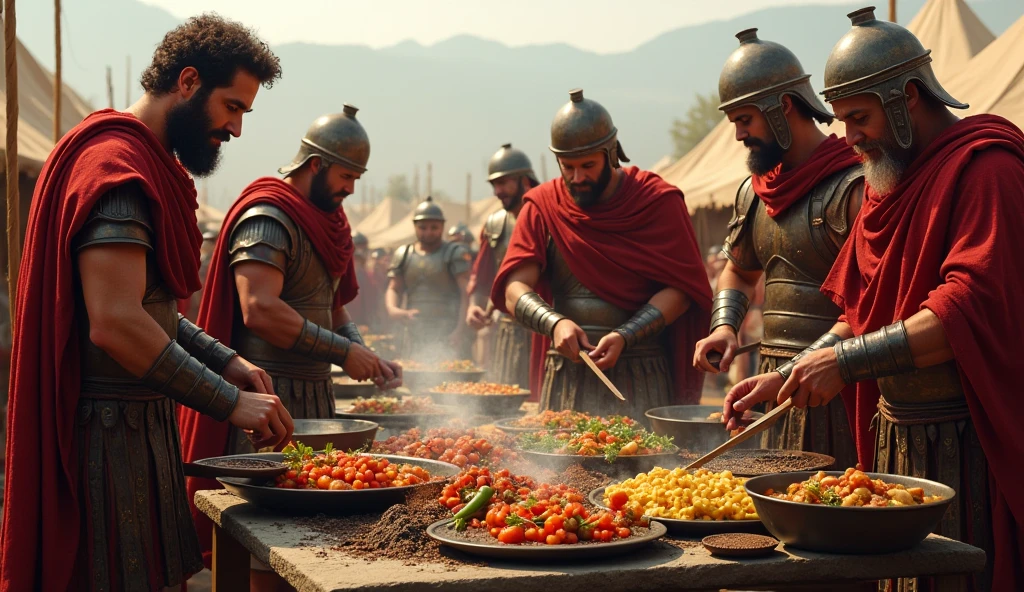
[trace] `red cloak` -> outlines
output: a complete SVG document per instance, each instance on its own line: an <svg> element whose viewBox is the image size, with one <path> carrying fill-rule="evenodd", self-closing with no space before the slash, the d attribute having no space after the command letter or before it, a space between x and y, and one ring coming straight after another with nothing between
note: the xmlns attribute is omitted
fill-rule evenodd
<svg viewBox="0 0 1024 592"><path fill-rule="evenodd" d="M349 224L342 208L330 213L320 210L291 185L279 179L264 176L247 186L226 214L211 260L197 322L211 336L230 346L238 297L228 253L231 231L240 216L252 206L263 203L279 207L305 232L331 276L341 280L335 296L335 310L351 301L358 293L353 256L354 248ZM224 454L230 426L179 404L177 414L183 459L188 462ZM186 484L194 520L203 550L204 561L209 565L212 542L212 522L194 506L194 499L196 491L221 487L215 480L189 477Z"/></svg>
<svg viewBox="0 0 1024 592"><path fill-rule="evenodd" d="M6 489L0 545L0 591L49 590L75 590L89 582L87 575L75 572L80 536L79 465L74 436L76 409L80 393L80 368L75 299L75 264L71 242L100 197L118 185L136 181L147 195L154 228L155 256L163 282L176 298L186 298L200 286L198 270L202 239L196 220L196 191L191 177L146 125L131 115L107 109L92 114L62 137L48 158L36 184L29 216L16 302L6 452Z"/></svg>
<svg viewBox="0 0 1024 592"><path fill-rule="evenodd" d="M869 189L861 213L822 291L842 307L856 335L872 331L928 308L939 318L954 354L971 415L988 462L995 548L993 590L1023 590L1024 482L1019 464L1024 456L1024 436L1019 427L1020 340L1024 334L1024 275L1021 271L1019 234L1024 225L1024 135L1015 125L996 115L979 115L957 122L934 140L909 168L903 180L889 195L879 196ZM874 381L858 382L858 397L867 409L878 403L879 392Z"/></svg>
<svg viewBox="0 0 1024 592"><path fill-rule="evenodd" d="M507 313L504 295L509 273L525 263L538 263L543 270L546 266L548 238L552 238L575 276L599 297L623 309L636 311L661 289L670 286L685 292L691 299L691 307L669 327L670 364L676 391L674 398L680 404L696 404L700 400L703 374L692 367L696 340L705 335L710 321L711 291L682 192L653 173L630 167L622 169L623 179L613 198L607 202L583 209L576 204L560 177L545 183L527 192L506 256L492 288L491 297L497 308ZM536 289L546 299L547 281ZM535 340L533 353L543 355Z"/></svg>
<svg viewBox="0 0 1024 592"><path fill-rule="evenodd" d="M803 197L826 178L860 163L860 158L852 148L845 141L832 134L818 146L809 159L799 166L789 170L782 170L781 164L763 176L752 175L752 185L756 195L765 203L767 215L774 217L782 213L791 205Z"/></svg>

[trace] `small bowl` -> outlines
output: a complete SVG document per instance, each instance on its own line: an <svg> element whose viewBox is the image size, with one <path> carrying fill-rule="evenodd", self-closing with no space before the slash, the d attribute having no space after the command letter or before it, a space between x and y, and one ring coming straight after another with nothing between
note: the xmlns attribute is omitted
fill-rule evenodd
<svg viewBox="0 0 1024 592"><path fill-rule="evenodd" d="M753 557L769 555L774 552L779 544L778 540L772 537L758 534L723 533L704 537L702 541L703 546L713 555L728 557Z"/></svg>
<svg viewBox="0 0 1024 592"><path fill-rule="evenodd" d="M649 419L653 432L659 435L672 437L675 445L684 451L702 455L716 448L730 439L730 433L719 420L709 420L708 416L715 412L721 412L722 406L704 405L674 405L655 408L646 411L645 416ZM752 438L736 446L735 449L759 449L760 438ZM743 416L745 420L754 421L764 414L748 411Z"/></svg>
<svg viewBox="0 0 1024 592"><path fill-rule="evenodd" d="M943 500L914 506L886 507L838 507L794 502L764 495L765 490L785 491L791 483L802 482L817 473L812 471L775 474L751 478L744 484L758 514L770 533L786 545L819 552L853 554L880 554L901 551L914 547L933 532L956 495L954 489L941 483L918 478L887 474L866 473L870 478L903 485L908 488L921 487L928 496L942 496ZM843 475L843 471L828 471L827 475L839 477Z"/></svg>
<svg viewBox="0 0 1024 592"><path fill-rule="evenodd" d="M293 421L295 427L292 438L297 441L316 450L323 450L329 442L335 449L344 451L359 449L372 444L379 426L375 422L363 420L347 419L297 419Z"/></svg>

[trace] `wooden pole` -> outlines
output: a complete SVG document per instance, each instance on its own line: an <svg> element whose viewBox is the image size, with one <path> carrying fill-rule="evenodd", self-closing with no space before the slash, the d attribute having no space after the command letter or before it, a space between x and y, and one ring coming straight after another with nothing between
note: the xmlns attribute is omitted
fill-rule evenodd
<svg viewBox="0 0 1024 592"><path fill-rule="evenodd" d="M433 195L432 186L432 162L428 161L426 168L426 195Z"/></svg>
<svg viewBox="0 0 1024 592"><path fill-rule="evenodd" d="M894 23L897 22L896 3L897 0L889 0L889 21Z"/></svg>
<svg viewBox="0 0 1024 592"><path fill-rule="evenodd" d="M112 69L109 65L106 68L106 81L107 87L108 107L112 109L114 108L114 93L112 79Z"/></svg>
<svg viewBox="0 0 1024 592"><path fill-rule="evenodd" d="M131 90L132 86L131 79L131 60L130 55L126 57L126 77L125 100L125 109L128 109L131 105Z"/></svg>
<svg viewBox="0 0 1024 592"><path fill-rule="evenodd" d="M472 177L471 173L467 173L466 180L465 209L466 207L466 225L470 224L472 211Z"/></svg>
<svg viewBox="0 0 1024 592"><path fill-rule="evenodd" d="M55 65L53 93L54 93L53 104L53 142L56 144L60 139L62 135L62 128L61 124L62 120L61 108L62 96L62 64L61 33L61 0L55 0Z"/></svg>
<svg viewBox="0 0 1024 592"><path fill-rule="evenodd" d="M546 154L542 153L540 160L540 172L541 176L540 180L542 183L548 180L547 168L546 161Z"/></svg>
<svg viewBox="0 0 1024 592"><path fill-rule="evenodd" d="M4 26L4 53L6 84L6 135L5 154L6 174L8 277L9 301L12 336L15 328L15 310L21 247L20 234L20 212L18 150L17 135L19 122L16 21L15 0L4 0L3 8Z"/></svg>

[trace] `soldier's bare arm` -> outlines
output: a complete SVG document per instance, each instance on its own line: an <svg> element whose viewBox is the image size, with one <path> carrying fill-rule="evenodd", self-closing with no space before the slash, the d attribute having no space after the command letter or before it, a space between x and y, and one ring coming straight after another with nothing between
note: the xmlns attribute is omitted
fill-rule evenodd
<svg viewBox="0 0 1024 592"><path fill-rule="evenodd" d="M386 308L390 318L394 320L405 321L409 321L413 320L418 312L417 310L408 310L401 308L400 304L402 295L405 291L404 281L399 277L392 277L389 282L385 297Z"/></svg>

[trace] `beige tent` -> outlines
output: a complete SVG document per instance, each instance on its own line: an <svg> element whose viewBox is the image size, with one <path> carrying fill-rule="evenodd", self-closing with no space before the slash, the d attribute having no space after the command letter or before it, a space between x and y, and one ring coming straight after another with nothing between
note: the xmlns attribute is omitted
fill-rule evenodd
<svg viewBox="0 0 1024 592"><path fill-rule="evenodd" d="M489 198L472 202L469 219L466 219L466 209L465 204L442 202L438 203L445 213L446 217L446 227L463 222L469 226L474 236L478 236L483 224L488 216L499 209L501 205L497 199ZM372 248L392 248L415 241L415 234L411 211L407 211L403 217L390 227L374 233L365 233Z"/></svg>
<svg viewBox="0 0 1024 592"><path fill-rule="evenodd" d="M747 153L741 142L736 141L733 127L724 117L722 122L686 155L663 171L661 176L684 191L691 215L699 208L723 208L733 205L736 189L748 173L745 164ZM991 41L992 35L962 0L929 0L907 27L922 39L925 46L932 48L933 66L936 72L950 72L963 67L967 59ZM846 133L841 123L835 122L829 128L827 133L835 133L841 137ZM1018 42L1024 30L1016 26L1002 36L1001 40L1011 36L1015 30ZM1020 85L1017 97L1024 95L1024 85ZM1019 109L1024 110L1019 97L1017 103ZM1018 57L1018 76L1022 60ZM821 78L812 76L812 82ZM1019 53L1021 43L1017 43Z"/></svg>
<svg viewBox="0 0 1024 592"><path fill-rule="evenodd" d="M909 24L907 28L916 35L924 47L932 50L932 67L940 82L944 83L961 71L971 59L996 38L981 21L964 0L929 0Z"/></svg>
<svg viewBox="0 0 1024 592"><path fill-rule="evenodd" d="M997 39L971 60L966 68L945 85L948 91L956 98L971 105L966 114L992 113L1005 117L1019 126L1024 126L1024 17L1021 17Z"/></svg>
<svg viewBox="0 0 1024 592"><path fill-rule="evenodd" d="M650 166L647 170L655 173L660 175L663 171L671 165L674 161L670 155L665 155L654 164Z"/></svg>
<svg viewBox="0 0 1024 592"><path fill-rule="evenodd" d="M362 219L359 223L354 226L354 230L368 236L379 233L391 227L405 215L409 210L409 205L390 197L385 197L379 204Z"/></svg>
<svg viewBox="0 0 1024 592"><path fill-rule="evenodd" d="M18 138L19 161L21 170L34 175L38 173L53 147L53 75L42 67L18 39L17 48L19 111ZM91 107L65 83L63 87L61 119L61 133L65 132L77 124L92 111ZM6 82L4 72L0 68L0 100L6 101L4 90ZM0 113L0 121L6 130L6 113ZM0 154L5 149L0 145Z"/></svg>

